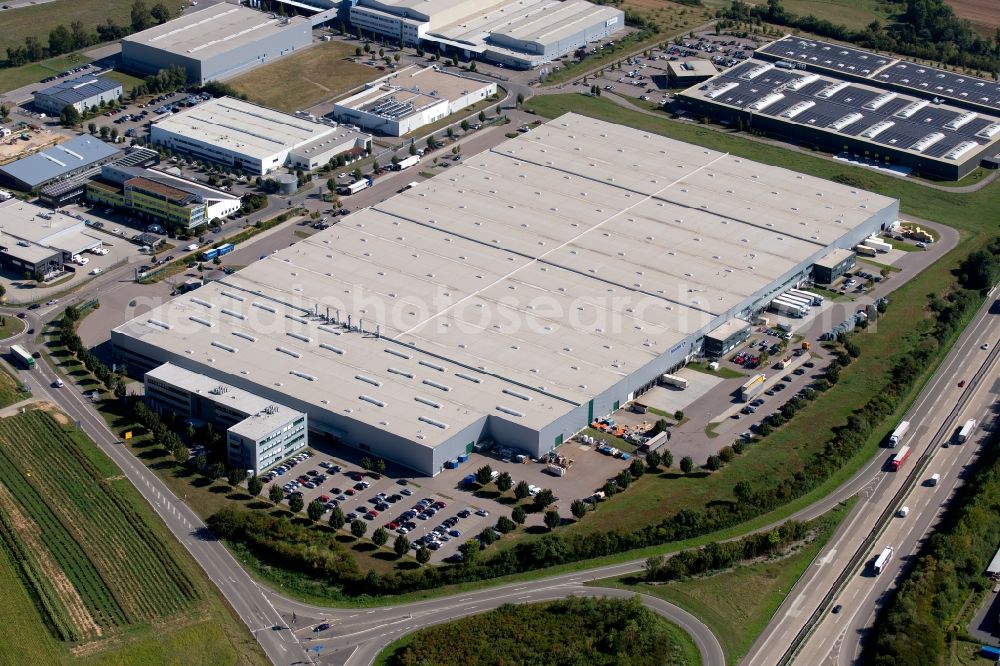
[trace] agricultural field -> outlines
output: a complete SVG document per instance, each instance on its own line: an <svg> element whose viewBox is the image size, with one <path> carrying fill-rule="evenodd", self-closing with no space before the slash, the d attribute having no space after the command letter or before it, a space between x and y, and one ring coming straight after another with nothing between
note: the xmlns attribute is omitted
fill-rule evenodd
<svg viewBox="0 0 1000 666"><path fill-rule="evenodd" d="M836 24L842 24L854 29L862 29L876 19L885 25L893 12L896 8L881 0L782 0L782 4L789 12L802 16L812 15L820 19L824 19Z"/></svg>
<svg viewBox="0 0 1000 666"><path fill-rule="evenodd" d="M228 84L254 102L267 107L289 112L308 108L322 101L338 97L357 87L374 79L383 73L371 67L353 62L355 47L338 41L318 43L307 49L229 80Z"/></svg>
<svg viewBox="0 0 1000 666"><path fill-rule="evenodd" d="M88 655L96 663L166 663L182 653L191 656L185 663L232 664L242 655L250 663L263 663L255 645L211 593L192 563L185 558L116 467L79 433L75 432L61 413L35 410L0 420L0 618L15 618L23 640L5 645L6 654L19 663L57 663L72 655Z"/></svg>
<svg viewBox="0 0 1000 666"><path fill-rule="evenodd" d="M985 37L991 37L996 34L996 30L1000 25L1000 8L995 0L948 0L948 3L959 17L971 21L978 32Z"/></svg>
<svg viewBox="0 0 1000 666"><path fill-rule="evenodd" d="M20 401L26 398L30 397L30 393L23 392L21 383L11 374L5 368L0 371L0 407L4 407Z"/></svg>

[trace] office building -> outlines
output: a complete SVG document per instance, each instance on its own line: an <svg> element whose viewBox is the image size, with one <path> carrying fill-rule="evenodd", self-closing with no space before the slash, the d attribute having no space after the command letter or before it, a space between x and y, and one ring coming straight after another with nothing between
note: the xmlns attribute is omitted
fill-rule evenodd
<svg viewBox="0 0 1000 666"><path fill-rule="evenodd" d="M370 85L366 89L335 104L334 113L337 120L364 128L372 133L391 136L402 136L448 116L496 94L496 82L484 81L468 76L440 71L431 67L424 68L413 66L404 69Z"/></svg>
<svg viewBox="0 0 1000 666"><path fill-rule="evenodd" d="M69 261L73 255L102 247L102 242L98 234L87 229L83 220L16 199L9 199L0 203L0 267L20 277L25 274L47 278L60 274L64 269L64 263Z"/></svg>
<svg viewBox="0 0 1000 666"><path fill-rule="evenodd" d="M58 116L66 106L72 106L81 113L105 103L117 100L123 95L123 88L122 84L108 77L102 77L91 75L87 75L78 78L61 81L50 87L34 93L33 98L34 106L40 110Z"/></svg>
<svg viewBox="0 0 1000 666"><path fill-rule="evenodd" d="M847 272L851 271L856 264L856 253L850 249L840 248L831 251L828 255L816 261L813 270L813 281L819 285L830 285Z"/></svg>
<svg viewBox="0 0 1000 666"><path fill-rule="evenodd" d="M811 278L814 263L835 248L848 248L898 220L898 200L607 122L568 113L451 167L442 177L427 180L219 280L159 306L111 331L115 357L136 375L168 361L308 414L313 432L430 475L483 440L491 440L538 457L600 417L627 403L668 373L702 352L706 336L733 318L751 321L777 294Z"/></svg>
<svg viewBox="0 0 1000 666"><path fill-rule="evenodd" d="M210 423L226 433L227 465L232 468L244 469L254 476L309 445L307 415L240 389L172 364L166 363L145 374L144 384L146 400L153 408L172 412L195 423Z"/></svg>
<svg viewBox="0 0 1000 666"><path fill-rule="evenodd" d="M348 153L356 149L366 150L370 149L370 136L328 123L317 122L304 116L288 114L229 97L210 100L156 122L151 127L150 141L201 160L207 160L248 176L262 176L281 167L304 163L322 164L339 154Z"/></svg>
<svg viewBox="0 0 1000 666"><path fill-rule="evenodd" d="M519 69L529 69L552 61L587 45L604 39L625 27L624 13L616 7L597 5L580 0L359 0L349 8L350 21L354 27L410 45L420 45L447 55L456 55L464 59L479 59Z"/></svg>
<svg viewBox="0 0 1000 666"><path fill-rule="evenodd" d="M189 82L203 84L208 81L226 78L255 68L307 47L312 44L312 23L300 16L284 17L228 3L218 3L203 9L186 13L170 21L122 39L121 63L123 68L142 74L153 74L174 65L186 68Z"/></svg>

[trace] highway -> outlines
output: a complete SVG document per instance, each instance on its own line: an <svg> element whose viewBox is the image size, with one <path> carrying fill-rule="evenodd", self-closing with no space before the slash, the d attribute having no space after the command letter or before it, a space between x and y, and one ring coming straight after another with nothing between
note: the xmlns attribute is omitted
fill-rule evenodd
<svg viewBox="0 0 1000 666"><path fill-rule="evenodd" d="M860 643L886 591L894 585L902 566L908 562L934 524L978 449L977 438L961 446L941 446L968 417L982 422L999 396L997 385L1000 332L1000 318L990 313L991 297L962 335L907 414L912 428L902 444L911 446L914 450L901 472L888 472L886 464L894 450L884 448L864 471L860 479L868 481L858 492L859 500L815 563L796 584L764 632L754 643L743 662L752 666L777 665L817 611L825 613L795 659L795 664L853 663L860 651ZM910 516L891 519L884 534L869 548L865 548L863 563L868 564L887 544L896 548L891 567L876 579L864 568L854 572L844 590L831 600L827 597L874 529L881 515L892 503L925 452L933 457L919 481L940 472L942 481L934 488L918 484L900 504L910 506ZM826 612L838 603L844 608L837 614ZM979 349L983 342L991 343L989 352ZM963 389L956 385L962 380L969 382Z"/></svg>

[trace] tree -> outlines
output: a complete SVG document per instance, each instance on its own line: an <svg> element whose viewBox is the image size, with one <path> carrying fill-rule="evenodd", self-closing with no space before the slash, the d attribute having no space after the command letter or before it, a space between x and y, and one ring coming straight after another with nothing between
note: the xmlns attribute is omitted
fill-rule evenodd
<svg viewBox="0 0 1000 666"><path fill-rule="evenodd" d="M735 485L734 490L734 494L739 502L748 504L752 497L752 486L748 481L742 480Z"/></svg>
<svg viewBox="0 0 1000 666"><path fill-rule="evenodd" d="M719 455L713 455L708 458L706 465L707 468L712 471L716 471L720 469L724 465Z"/></svg>
<svg viewBox="0 0 1000 666"><path fill-rule="evenodd" d="M372 541L376 545L380 547L384 545L388 540L388 532L384 528L380 527L374 531L371 537Z"/></svg>
<svg viewBox="0 0 1000 666"><path fill-rule="evenodd" d="M142 0L136 0L131 7L130 19L133 32L138 32L149 28L153 23L153 16Z"/></svg>
<svg viewBox="0 0 1000 666"><path fill-rule="evenodd" d="M615 481L618 487L623 490L627 489L632 482L633 478L628 469L622 471L615 477Z"/></svg>
<svg viewBox="0 0 1000 666"><path fill-rule="evenodd" d="M541 509L547 507L555 502L555 497L553 491L550 489L542 489L535 495L534 500L535 506Z"/></svg>
<svg viewBox="0 0 1000 666"><path fill-rule="evenodd" d="M368 457L363 457L360 464L362 468L367 471L372 469L373 465L372 459Z"/></svg>
<svg viewBox="0 0 1000 666"><path fill-rule="evenodd" d="M480 486L484 486L492 480L492 469L489 465L485 465L477 470L475 474L475 480Z"/></svg>
<svg viewBox="0 0 1000 666"><path fill-rule="evenodd" d="M484 528L477 536L478 540L483 544L487 546L491 545L497 541L499 537L497 537L496 533L490 528Z"/></svg>
<svg viewBox="0 0 1000 666"><path fill-rule="evenodd" d="M363 53L363 51L361 47L356 47L355 50L355 56L357 57L361 57Z"/></svg>
<svg viewBox="0 0 1000 666"><path fill-rule="evenodd" d="M735 451L732 446L725 446L720 450L718 455L722 463L726 463L727 464L732 461L735 457Z"/></svg>
<svg viewBox="0 0 1000 666"><path fill-rule="evenodd" d="M521 479L514 488L514 494L516 499L520 500L524 499L530 495L529 484L525 481Z"/></svg>
<svg viewBox="0 0 1000 666"><path fill-rule="evenodd" d="M516 104L519 109L523 104L525 99L523 93L518 93L516 99Z"/></svg>
<svg viewBox="0 0 1000 666"><path fill-rule="evenodd" d="M60 121L63 126L68 127L72 127L79 123L81 118L80 113L73 104L66 104L63 108L60 114Z"/></svg>
<svg viewBox="0 0 1000 666"><path fill-rule="evenodd" d="M289 507L290 511L294 514L301 512L304 507L304 502L303 498L297 495L293 495L289 500Z"/></svg>
<svg viewBox="0 0 1000 666"><path fill-rule="evenodd" d="M506 516L500 516L496 524L496 529L502 533L506 534L516 529L517 526L512 519Z"/></svg>
<svg viewBox="0 0 1000 666"><path fill-rule="evenodd" d="M259 476L255 475L248 480L248 491L252 497L256 497L260 494L263 488L263 482Z"/></svg>
<svg viewBox="0 0 1000 666"><path fill-rule="evenodd" d="M4 104L0 104L0 121L5 122L9 122L10 107Z"/></svg>
<svg viewBox="0 0 1000 666"><path fill-rule="evenodd" d="M468 132L470 128L470 125L467 119L463 119L461 123L461 128L464 132Z"/></svg>
<svg viewBox="0 0 1000 666"><path fill-rule="evenodd" d="M426 546L421 546L416 553L416 558L419 564L426 564L430 560L431 556L431 552Z"/></svg>
<svg viewBox="0 0 1000 666"><path fill-rule="evenodd" d="M351 534L355 537L359 539L363 537L367 530L367 525L364 521L359 519L355 519L355 520L351 522L350 528Z"/></svg>
<svg viewBox="0 0 1000 666"><path fill-rule="evenodd" d="M513 480L510 474L507 471L500 473L495 482L497 489L503 493L507 492L513 485Z"/></svg>
<svg viewBox="0 0 1000 666"><path fill-rule="evenodd" d="M650 470L658 470L662 459L660 454L656 451L650 451L646 456L646 463Z"/></svg>
<svg viewBox="0 0 1000 666"><path fill-rule="evenodd" d="M319 520L325 512L326 508L319 500L312 500L307 507L307 514L310 521L314 522Z"/></svg>
<svg viewBox="0 0 1000 666"><path fill-rule="evenodd" d="M346 523L346 517L342 510L338 507L334 507L331 512L331 514L328 522L331 528L338 530L342 528Z"/></svg>
<svg viewBox="0 0 1000 666"><path fill-rule="evenodd" d="M375 460L374 465L374 471L378 474L384 474L386 466L386 462L380 458Z"/></svg>
<svg viewBox="0 0 1000 666"><path fill-rule="evenodd" d="M208 478L214 481L221 478L225 475L226 471L225 467L223 463L219 462L220 463L215 463L210 466L207 471Z"/></svg>
<svg viewBox="0 0 1000 666"><path fill-rule="evenodd" d="M157 2L150 10L151 15L158 25L165 23L173 18L170 9L162 2Z"/></svg>
<svg viewBox="0 0 1000 666"><path fill-rule="evenodd" d="M547 528L551 530L560 525L561 519L558 511L550 510L545 512L543 520Z"/></svg>
<svg viewBox="0 0 1000 666"><path fill-rule="evenodd" d="M644 461L638 458L633 458L628 469L633 477L636 478L640 478L645 471L645 467Z"/></svg>
<svg viewBox="0 0 1000 666"><path fill-rule="evenodd" d="M677 410L674 414L674 418L679 422L684 420L684 412L681 410Z"/></svg>
<svg viewBox="0 0 1000 666"><path fill-rule="evenodd" d="M82 22L78 20L72 22L70 26L70 30L72 37L73 49L80 49L90 44L92 40L91 34L87 33Z"/></svg>
<svg viewBox="0 0 1000 666"><path fill-rule="evenodd" d="M72 51L74 47L72 34L65 26L61 24L49 32L49 53L53 56L63 54Z"/></svg>
<svg viewBox="0 0 1000 666"><path fill-rule="evenodd" d="M246 477L246 471L238 468L230 468L227 472L227 480L230 486L237 487Z"/></svg>
<svg viewBox="0 0 1000 666"><path fill-rule="evenodd" d="M480 544L477 540L471 539L462 544L459 548L459 551L463 557L462 561L465 566L470 566L474 565L479 555L481 548Z"/></svg>
<svg viewBox="0 0 1000 666"><path fill-rule="evenodd" d="M97 127L96 123L92 122L89 122L87 126L88 130L88 132L92 135L97 131Z"/></svg>
<svg viewBox="0 0 1000 666"><path fill-rule="evenodd" d="M612 497L617 493L619 489L616 481L612 479L607 481L604 485L602 490L606 497Z"/></svg>
<svg viewBox="0 0 1000 666"><path fill-rule="evenodd" d="M524 508L520 506L516 506L512 511L511 520L518 525L523 525L526 520L527 514Z"/></svg>
<svg viewBox="0 0 1000 666"><path fill-rule="evenodd" d="M574 517L578 519L582 519L587 512L588 508L587 504L581 500L577 499L572 502L571 507L571 512Z"/></svg>
<svg viewBox="0 0 1000 666"><path fill-rule="evenodd" d="M393 544L393 551L400 557L405 556L410 549L411 545L406 536L401 534L396 537Z"/></svg>
<svg viewBox="0 0 1000 666"><path fill-rule="evenodd" d="M336 192L338 185L335 179L331 177L327 180L326 185L331 194Z"/></svg>
<svg viewBox="0 0 1000 666"><path fill-rule="evenodd" d="M486 116L485 111L480 111L479 116L478 114L478 119L480 123L485 122L486 118Z"/></svg>
<svg viewBox="0 0 1000 666"><path fill-rule="evenodd" d="M173 451L173 456L176 463L181 464L187 461L190 454L189 449L183 445L178 445ZM122 382L116 384L114 393L119 400L125 396L124 383Z"/></svg>
<svg viewBox="0 0 1000 666"><path fill-rule="evenodd" d="M694 464L693 460L690 456L686 456L681 459L680 464L680 468L683 474L690 474L694 468Z"/></svg>
<svg viewBox="0 0 1000 666"><path fill-rule="evenodd" d="M102 139L107 139L110 133L110 128L107 126L101 126L99 132Z"/></svg>
<svg viewBox="0 0 1000 666"><path fill-rule="evenodd" d="M119 130L116 128L111 128L110 131L110 137L113 141L117 141L117 140L119 136Z"/></svg>

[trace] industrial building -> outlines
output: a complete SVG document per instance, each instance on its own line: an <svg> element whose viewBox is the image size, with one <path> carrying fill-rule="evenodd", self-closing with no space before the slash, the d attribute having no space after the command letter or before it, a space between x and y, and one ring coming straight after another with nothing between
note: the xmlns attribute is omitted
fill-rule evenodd
<svg viewBox="0 0 1000 666"><path fill-rule="evenodd" d="M813 269L813 281L820 285L830 285L846 273L852 270L856 264L856 253L847 249L837 249L816 262Z"/></svg>
<svg viewBox="0 0 1000 666"><path fill-rule="evenodd" d="M93 107L98 107L103 103L117 100L123 95L123 84L110 78L87 75L85 76L59 82L52 86L34 93L33 98L34 106L42 111L54 114L60 114L66 106L72 106L81 113Z"/></svg>
<svg viewBox="0 0 1000 666"><path fill-rule="evenodd" d="M262 176L278 168L306 164L321 165L340 154L369 150L371 137L363 133L339 127L334 123L324 123L270 109L231 97L224 97L210 100L153 123L149 132L152 143L221 165L249 176Z"/></svg>
<svg viewBox="0 0 1000 666"><path fill-rule="evenodd" d="M175 64L186 68L189 82L198 84L235 75L273 61L312 44L312 22L304 17L281 17L276 14L257 11L237 4L219 3L197 11L186 13L170 21L122 39L121 62L123 68L142 74L154 74Z"/></svg>
<svg viewBox="0 0 1000 666"><path fill-rule="evenodd" d="M98 178L86 184L86 198L90 202L127 210L141 218L161 223L168 229L179 230L190 230L206 224L214 219L221 219L239 210L241 206L240 198L229 193L150 169L112 164L103 166Z"/></svg>
<svg viewBox="0 0 1000 666"><path fill-rule="evenodd" d="M308 428L307 415L240 389L172 364L168 363L146 373L144 383L146 401L155 409L166 409L194 423L210 423L226 432L227 466L256 475L277 462L306 447L308 443Z"/></svg>
<svg viewBox="0 0 1000 666"><path fill-rule="evenodd" d="M19 276L26 274L46 278L63 272L65 263L74 255L103 246L101 239L87 229L84 221L17 199L10 199L0 203L0 267Z"/></svg>
<svg viewBox="0 0 1000 666"><path fill-rule="evenodd" d="M875 81L868 83L847 80L782 63L751 59L732 68L703 84L684 91L677 98L682 107L697 115L708 115L726 122L838 153L857 155L877 166L911 170L925 176L957 181L979 166L983 157L1000 152L1000 117L966 110L940 100L932 100L888 90Z"/></svg>
<svg viewBox="0 0 1000 666"><path fill-rule="evenodd" d="M64 179L105 163L119 155L119 149L88 134L82 134L65 142L0 167L0 179L18 189L26 191L31 191L58 180Z"/></svg>
<svg viewBox="0 0 1000 666"><path fill-rule="evenodd" d="M718 70L711 61L703 59L695 59L686 61L668 61L667 66L667 77L668 87L673 88L687 87L707 80L718 75Z"/></svg>
<svg viewBox="0 0 1000 666"><path fill-rule="evenodd" d="M366 89L335 104L334 115L337 120L359 126L371 132L391 136L402 136L448 116L496 94L496 82L484 81L468 76L440 71L434 68L411 66L371 84Z"/></svg>
<svg viewBox="0 0 1000 666"><path fill-rule="evenodd" d="M778 293L811 278L814 263L836 248L847 248L898 220L897 200L641 131L568 113L449 169L445 177L427 180L237 272L160 306L112 330L113 355L136 376L168 361L306 413L315 437L331 438L432 476L481 441L491 440L536 456L553 449L599 416L619 408L702 351L706 336L734 318L750 321Z"/></svg>
<svg viewBox="0 0 1000 666"><path fill-rule="evenodd" d="M624 12L614 7L593 4L583 0L372 0L357 0L349 8L350 23L357 28L413 46L419 45L446 54L454 54L466 59L480 59L519 69L529 69L552 61L590 43L604 39L625 27Z"/></svg>
<svg viewBox="0 0 1000 666"><path fill-rule="evenodd" d="M720 357L732 350L750 338L751 332L751 324L747 321L737 318L733 318L720 325L705 335L703 351L706 356L713 357Z"/></svg>
<svg viewBox="0 0 1000 666"><path fill-rule="evenodd" d="M51 207L56 208L75 202L82 198L90 179L97 177L105 166L132 167L142 166L147 167L159 163L159 154L155 151L137 145L127 147L122 154L105 164L98 164L78 172L71 176L50 183L38 189L39 201Z"/></svg>

